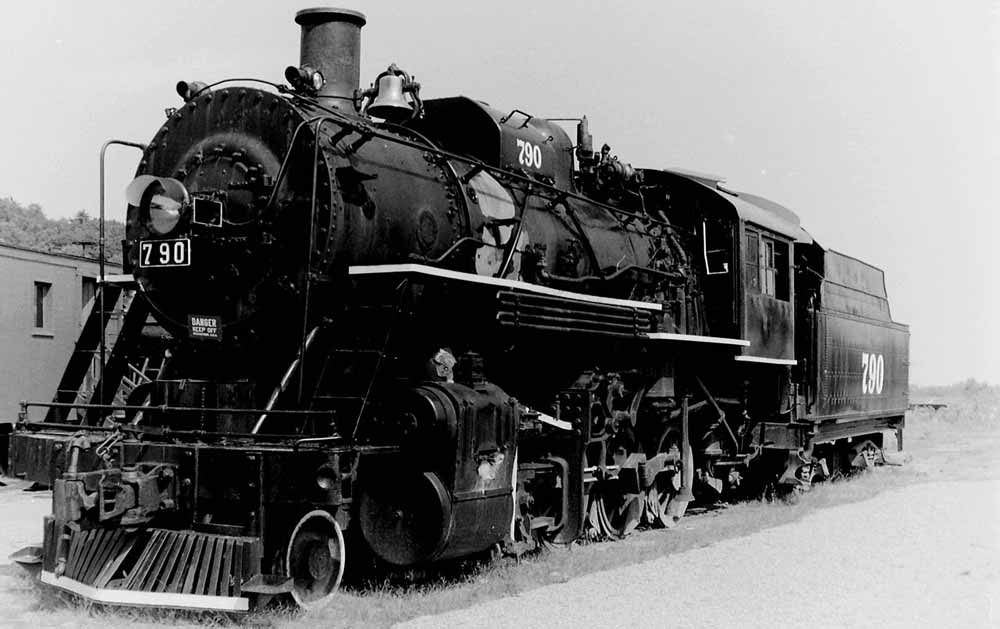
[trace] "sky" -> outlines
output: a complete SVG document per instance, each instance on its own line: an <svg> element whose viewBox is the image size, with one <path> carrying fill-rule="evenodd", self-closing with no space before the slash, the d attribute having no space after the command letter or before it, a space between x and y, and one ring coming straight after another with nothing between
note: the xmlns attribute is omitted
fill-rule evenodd
<svg viewBox="0 0 1000 629"><path fill-rule="evenodd" d="M794 209L818 243L883 267L894 319L911 325L911 383L947 383L972 378L1000 384L1000 258L992 247L1000 227L1000 5L982 0L936 3L907 0L758 1L538 2L345 1L333 5L362 11L369 21L362 32L362 85L394 61L421 81L423 98L465 94L504 109L518 108L542 117L588 117L596 145L607 142L621 159L638 167L680 167L723 175L730 187L765 196ZM294 12L318 3L269 0L130 2L49 0L43 3L5 2L0 7L0 73L7 88L0 102L0 196L41 205L48 216L68 217L83 209L95 216L99 197L98 148L109 138L147 142L164 121L164 109L181 105L174 88L177 81L253 77L281 82L285 66L298 64L299 33ZM108 216L123 218L123 191L135 171L138 152L112 148L107 171Z"/></svg>

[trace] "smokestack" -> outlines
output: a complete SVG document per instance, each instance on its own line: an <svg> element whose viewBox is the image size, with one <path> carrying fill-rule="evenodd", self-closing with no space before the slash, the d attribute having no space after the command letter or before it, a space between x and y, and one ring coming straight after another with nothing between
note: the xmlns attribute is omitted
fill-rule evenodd
<svg viewBox="0 0 1000 629"><path fill-rule="evenodd" d="M359 87L360 73L360 32L366 21L365 15L357 11L325 7L299 10L294 19L301 27L300 66L309 66L322 73L326 82L317 95L330 97L325 104L338 108L353 110L352 101L355 90Z"/></svg>

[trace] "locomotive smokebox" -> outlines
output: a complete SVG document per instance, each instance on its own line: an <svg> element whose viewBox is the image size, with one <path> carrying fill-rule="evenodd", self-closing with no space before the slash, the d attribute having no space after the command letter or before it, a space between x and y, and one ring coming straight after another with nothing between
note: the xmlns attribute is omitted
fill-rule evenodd
<svg viewBox="0 0 1000 629"><path fill-rule="evenodd" d="M295 20L301 27L300 66L308 66L321 72L326 82L318 92L319 97L328 97L330 106L353 111L352 101L355 90L359 87L360 69L360 33L367 20L361 12L336 8L320 7L304 9L296 13Z"/></svg>

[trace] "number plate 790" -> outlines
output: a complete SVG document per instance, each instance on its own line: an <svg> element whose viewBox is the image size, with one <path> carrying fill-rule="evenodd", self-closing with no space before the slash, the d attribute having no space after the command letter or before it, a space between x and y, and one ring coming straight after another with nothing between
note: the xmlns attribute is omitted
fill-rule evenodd
<svg viewBox="0 0 1000 629"><path fill-rule="evenodd" d="M191 262L190 253L190 239L176 239L145 241L139 241L139 267L145 268L158 267L172 267L189 266Z"/></svg>

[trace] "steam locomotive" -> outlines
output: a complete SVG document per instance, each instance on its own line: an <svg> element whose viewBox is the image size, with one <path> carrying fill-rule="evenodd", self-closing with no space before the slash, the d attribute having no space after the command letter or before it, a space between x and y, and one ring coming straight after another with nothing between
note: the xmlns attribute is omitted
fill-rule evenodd
<svg viewBox="0 0 1000 629"><path fill-rule="evenodd" d="M300 11L301 63L286 70L287 85L179 82L182 101L143 150L128 198L124 277L106 277L52 403L26 403L11 446L15 472L52 487L52 513L43 520L44 544L18 552L17 560L40 567L42 581L103 603L239 611L281 594L308 608L334 594L347 566L418 566L495 550L515 554L582 538L622 537L638 526L672 527L691 504L767 489L799 487L880 462L883 433L902 430L907 400L908 328L892 321L881 270L815 243L792 211L766 199L728 189L719 178L680 170L636 168L594 145L586 117L578 119L575 142L558 122L460 97L422 100L418 81L394 65L359 90L360 12L321 8ZM113 313L125 313L111 343L105 329ZM101 377L87 384L95 360Z"/></svg>

